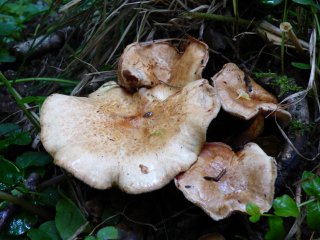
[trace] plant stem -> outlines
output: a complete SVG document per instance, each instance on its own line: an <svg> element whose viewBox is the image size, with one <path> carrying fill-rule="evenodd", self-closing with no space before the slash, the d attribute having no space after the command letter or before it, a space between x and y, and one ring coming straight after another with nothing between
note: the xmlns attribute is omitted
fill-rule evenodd
<svg viewBox="0 0 320 240"><path fill-rule="evenodd" d="M8 80L8 81L10 84L21 83L35 81L42 81L55 82L65 84L73 85L77 85L78 82L76 81L68 80L64 79L50 78L38 77L40 78L23 78L15 80ZM5 84L0 82L0 86L3 85Z"/></svg>
<svg viewBox="0 0 320 240"><path fill-rule="evenodd" d="M0 199L20 206L25 209L35 214L40 216L45 219L50 219L51 216L50 215L46 210L38 206L36 206L20 198L18 198L10 194L0 191Z"/></svg>
<svg viewBox="0 0 320 240"><path fill-rule="evenodd" d="M302 203L298 205L299 208L308 204L317 200L314 198L312 199L307 200L309 201L302 202Z"/></svg>
<svg viewBox="0 0 320 240"><path fill-rule="evenodd" d="M288 11L287 10L288 0L285 0L284 6L284 10L282 22L286 22L287 21Z"/></svg>
<svg viewBox="0 0 320 240"><path fill-rule="evenodd" d="M21 97L17 91L12 87L10 83L0 71L0 79L6 87L9 92L15 100L16 102L20 108L24 113L29 120L37 130L38 131L40 131L40 124L37 118L39 117L33 115L27 108L25 104L21 101Z"/></svg>
<svg viewBox="0 0 320 240"><path fill-rule="evenodd" d="M285 34L283 31L281 34L281 74L284 75L284 52L285 54L284 45Z"/></svg>
<svg viewBox="0 0 320 240"><path fill-rule="evenodd" d="M285 35L282 31L281 36L281 40L282 38L281 45L281 72L283 76L284 74L284 52L285 54L284 45ZM286 22L287 20L287 8L288 0L285 0L284 6L284 10L282 22Z"/></svg>
<svg viewBox="0 0 320 240"><path fill-rule="evenodd" d="M252 23L252 21L247 20L239 18L235 18L235 17L220 15L216 14L204 13L192 12L188 12L184 14L185 16L197 19L210 20L215 21L219 21L233 23L238 23L243 25L247 25Z"/></svg>
<svg viewBox="0 0 320 240"><path fill-rule="evenodd" d="M316 23L318 36L320 36L320 26L318 18L316 9L312 7L311 6L311 10L313 14L313 18L314 17Z"/></svg>

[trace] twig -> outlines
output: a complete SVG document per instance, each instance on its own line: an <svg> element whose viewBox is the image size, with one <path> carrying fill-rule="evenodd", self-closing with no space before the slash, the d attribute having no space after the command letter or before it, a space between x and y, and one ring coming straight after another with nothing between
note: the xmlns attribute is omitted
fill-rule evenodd
<svg viewBox="0 0 320 240"><path fill-rule="evenodd" d="M67 27L65 28L57 31L53 33L51 33L32 39L20 43L15 45L12 49L17 57L23 58L30 57L41 54L45 53L52 50L61 48L67 38L68 34L69 34L73 31L73 27Z"/></svg>
<svg viewBox="0 0 320 240"><path fill-rule="evenodd" d="M18 198L10 194L0 191L0 199L8 202L14 204L18 205L27 210L35 214L40 216L45 219L49 219L51 218L51 214L44 209L38 206L36 206L20 198Z"/></svg>
<svg viewBox="0 0 320 240"><path fill-rule="evenodd" d="M55 185L68 179L69 178L68 175L64 174L60 174L62 175L56 176L38 185L37 188L39 190L43 189L50 186Z"/></svg>

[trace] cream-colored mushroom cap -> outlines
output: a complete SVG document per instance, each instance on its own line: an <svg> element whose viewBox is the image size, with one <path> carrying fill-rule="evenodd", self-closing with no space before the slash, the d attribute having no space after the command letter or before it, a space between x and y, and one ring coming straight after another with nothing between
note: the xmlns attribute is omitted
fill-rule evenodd
<svg viewBox="0 0 320 240"><path fill-rule="evenodd" d="M203 209L209 215L215 220L219 220L228 216L234 211L246 212L246 204L251 203L257 204L262 212L266 212L271 208L274 194L274 186L276 175L276 164L274 159L266 155L262 149L256 143L249 143L240 151L236 153L227 145L220 143L206 143L200 154L196 163L188 170L175 178L176 185L183 193L187 199Z"/></svg>
<svg viewBox="0 0 320 240"><path fill-rule="evenodd" d="M217 114L220 108L220 103L213 88L204 78L189 84L176 93L162 100L150 97L147 90L133 94L129 93L114 83L108 83L87 97L77 97L54 94L45 101L41 113L41 136L42 142L47 151L54 157L54 162L94 188L103 189L116 186L128 193L138 193L150 191L160 188L173 179L179 172L187 170L196 160L204 142L208 125ZM151 91L156 92L156 87ZM162 90L163 86L158 85Z"/></svg>
<svg viewBox="0 0 320 240"><path fill-rule="evenodd" d="M246 75L235 63L226 63L221 71L220 71L212 78L213 84L217 90L218 95L221 101L221 106L226 112L246 120L253 118L260 112L262 112L266 115L273 112L285 125L290 121L291 117L290 113L281 108L278 104L276 97L271 94L255 82L251 77Z"/></svg>
<svg viewBox="0 0 320 240"><path fill-rule="evenodd" d="M130 91L134 91L142 87L153 87L161 83L176 87L183 87L188 83L201 78L202 71L208 60L208 46L204 43L193 38L189 37L187 42L183 45L183 53L179 53L177 49L171 44L167 42L143 43L134 43L127 46L124 51L119 61L118 68L118 80L120 85Z"/></svg>

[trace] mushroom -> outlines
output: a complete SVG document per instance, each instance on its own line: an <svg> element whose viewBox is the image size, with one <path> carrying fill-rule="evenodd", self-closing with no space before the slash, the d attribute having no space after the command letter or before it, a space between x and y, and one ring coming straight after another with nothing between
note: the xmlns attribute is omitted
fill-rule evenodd
<svg viewBox="0 0 320 240"><path fill-rule="evenodd" d="M253 119L252 124L236 138L232 139L228 142L232 147L241 147L246 143L250 142L257 138L263 131L265 117L271 115L276 117L283 125L287 125L291 119L291 115L278 104L276 97L271 94L254 81L252 78L245 73L234 63L227 63L212 79L214 85L217 91L223 110L235 116L245 120Z"/></svg>
<svg viewBox="0 0 320 240"><path fill-rule="evenodd" d="M248 120L254 117L259 113L266 115L275 113L277 118L281 120L285 124L289 122L291 117L290 113L281 108L278 104L276 97L268 92L254 81L251 77L246 75L235 63L226 63L223 67L212 79L214 85L217 91L222 107L226 112L243 119Z"/></svg>
<svg viewBox="0 0 320 240"><path fill-rule="evenodd" d="M151 91L156 95L157 86L153 90L143 89L133 94L129 93L114 82L109 82L87 97L77 97L55 94L47 98L41 110L41 136L42 142L47 151L54 157L54 162L94 188L106 189L112 186L117 186L125 192L135 194L154 190L160 188L169 182L179 173L188 169L196 160L205 141L206 130L209 124L219 111L220 103L216 95L215 89L204 78L190 83L174 94L161 99L149 97ZM162 86L158 88L162 91L170 86Z"/></svg>
<svg viewBox="0 0 320 240"><path fill-rule="evenodd" d="M175 183L178 189L181 190L187 199L203 209L209 215L215 220L219 220L229 216L232 212L237 211L245 212L246 204L251 203L257 204L262 212L266 212L271 208L274 194L274 186L276 175L276 163L274 158L267 156L261 148L256 143L247 143L242 150L236 153L227 145L222 143L206 143L203 148L196 163L188 170L175 178Z"/></svg>
<svg viewBox="0 0 320 240"><path fill-rule="evenodd" d="M150 88L160 84L165 84L174 87L183 87L188 83L202 78L201 76L203 68L205 67L208 60L208 46L204 43L195 39L190 36L182 48L183 52L181 55L173 45L167 42L143 43L134 43L127 46L119 61L118 68L118 80L120 85L131 92L143 87Z"/></svg>

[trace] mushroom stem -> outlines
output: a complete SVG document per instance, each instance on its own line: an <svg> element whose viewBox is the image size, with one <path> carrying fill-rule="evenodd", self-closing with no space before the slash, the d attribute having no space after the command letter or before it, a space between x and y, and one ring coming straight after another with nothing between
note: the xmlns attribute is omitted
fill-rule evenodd
<svg viewBox="0 0 320 240"><path fill-rule="evenodd" d="M264 115L260 113L255 117L253 121L247 129L239 135L229 141L231 142L227 143L234 149L242 148L245 144L252 141L262 134L264 127Z"/></svg>

